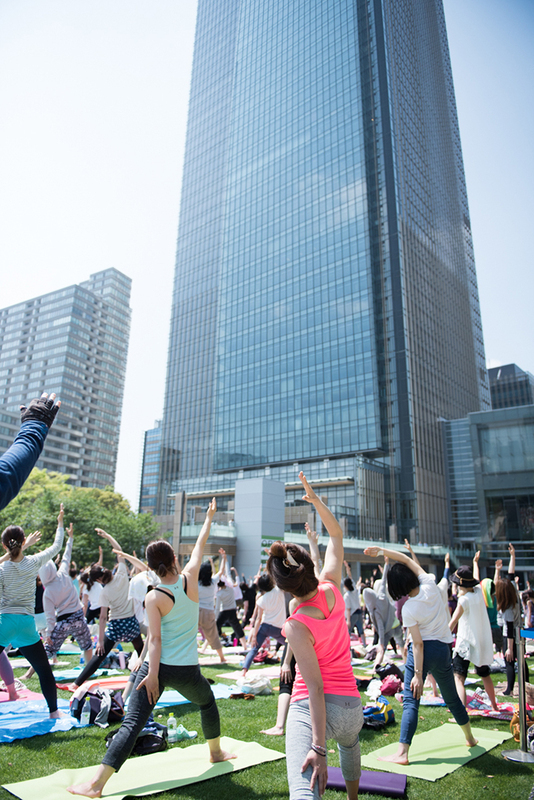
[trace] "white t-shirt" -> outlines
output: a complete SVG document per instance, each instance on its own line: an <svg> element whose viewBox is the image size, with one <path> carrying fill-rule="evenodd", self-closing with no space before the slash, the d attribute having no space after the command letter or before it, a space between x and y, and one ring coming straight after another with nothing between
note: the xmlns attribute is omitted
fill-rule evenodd
<svg viewBox="0 0 534 800"><path fill-rule="evenodd" d="M109 620L130 618L134 616L134 612L133 603L128 594L129 590L129 576L124 562L120 562L114 575L110 583L103 587L101 597L101 607L109 607Z"/></svg>
<svg viewBox="0 0 534 800"><path fill-rule="evenodd" d="M454 652L462 658L471 662L476 666L489 666L493 660L493 646L491 628L485 604L481 587L475 586L473 592L467 592L458 597L458 604L463 608L463 613L458 622L457 637Z"/></svg>
<svg viewBox="0 0 534 800"><path fill-rule="evenodd" d="M97 609L101 607L101 595L103 588L102 584L95 582L88 591L87 587L83 583L83 595L87 596L89 601L89 607L92 609Z"/></svg>
<svg viewBox="0 0 534 800"><path fill-rule="evenodd" d="M344 598L345 606L346 610L352 615L357 610L361 609L361 606L359 592L355 589L352 591L346 590L344 594Z"/></svg>
<svg viewBox="0 0 534 800"><path fill-rule="evenodd" d="M212 577L211 582L208 586L204 586L199 582L198 586L199 606L200 609L214 611L215 603L215 596L217 588L217 580Z"/></svg>
<svg viewBox="0 0 534 800"><path fill-rule="evenodd" d="M436 585L434 576L424 573L418 577L420 586L419 593L413 597L409 597L402 609L404 626L408 628L417 624L423 640L432 640L451 643L453 638L449 628L445 609L440 591Z"/></svg>
<svg viewBox="0 0 534 800"><path fill-rule="evenodd" d="M148 586L156 587L160 584L160 580L156 574L151 570L145 570L135 575L130 580L128 595L130 600L132 600L134 609L134 613L140 624L149 624L146 615L146 611L143 604L147 593Z"/></svg>
<svg viewBox="0 0 534 800"><path fill-rule="evenodd" d="M286 612L285 595L276 585L272 590L261 595L257 598L256 603L263 611L262 623L265 623L281 629L285 622L287 617Z"/></svg>

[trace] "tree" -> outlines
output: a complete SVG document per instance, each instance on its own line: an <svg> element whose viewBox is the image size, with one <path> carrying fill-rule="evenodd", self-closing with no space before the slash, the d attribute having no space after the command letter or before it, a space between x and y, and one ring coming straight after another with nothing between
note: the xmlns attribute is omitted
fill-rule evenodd
<svg viewBox="0 0 534 800"><path fill-rule="evenodd" d="M34 469L19 494L0 514L0 530L11 524L21 525L26 534L39 529L42 534L41 544L35 549L51 544L55 533L60 502L65 506L65 528L74 523L74 537L73 558L80 568L98 560L98 546L102 544L104 555L104 565L111 567L116 559L108 543L96 534L95 528L99 527L112 534L127 553L135 550L140 558L147 543L157 536L158 528L152 516L133 512L127 500L110 486L105 489L73 487L67 483L68 476L45 470Z"/></svg>

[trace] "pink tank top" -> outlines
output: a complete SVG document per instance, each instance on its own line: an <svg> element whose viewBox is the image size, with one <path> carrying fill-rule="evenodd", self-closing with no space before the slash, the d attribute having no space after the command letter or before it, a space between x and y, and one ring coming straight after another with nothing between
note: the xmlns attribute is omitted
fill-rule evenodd
<svg viewBox="0 0 534 800"><path fill-rule="evenodd" d="M330 582L319 583L317 595L299 606L288 619L294 619L307 626L315 640L314 649L319 663L325 695L349 696L360 697L351 664L350 639L345 619L345 605L341 592ZM295 680L291 699L291 703L308 698L309 694L297 663ZM298 612L304 606L316 607L325 615L325 619L317 619ZM334 592L335 600L334 607L330 613L325 593L326 588Z"/></svg>

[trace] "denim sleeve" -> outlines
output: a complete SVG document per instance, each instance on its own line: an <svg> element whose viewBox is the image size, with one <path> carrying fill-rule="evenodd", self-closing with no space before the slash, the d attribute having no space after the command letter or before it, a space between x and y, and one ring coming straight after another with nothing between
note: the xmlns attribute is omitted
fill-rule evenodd
<svg viewBox="0 0 534 800"><path fill-rule="evenodd" d="M34 420L30 420L22 424L18 434L13 443L0 458L0 510L4 508L18 493L40 456L49 429L45 423Z"/></svg>

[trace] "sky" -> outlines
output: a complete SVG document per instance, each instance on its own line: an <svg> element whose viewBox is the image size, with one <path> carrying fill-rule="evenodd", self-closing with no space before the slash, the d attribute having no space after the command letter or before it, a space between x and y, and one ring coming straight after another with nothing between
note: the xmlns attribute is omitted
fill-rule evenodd
<svg viewBox="0 0 534 800"><path fill-rule="evenodd" d="M0 0L0 308L88 279L91 273L113 266L132 278L132 322L115 487L138 509L143 433L162 416L172 287L196 11L194 0ZM488 367L513 362L534 373L534 271L531 256L534 172L534 3L530 0L444 0L466 175Z"/></svg>

